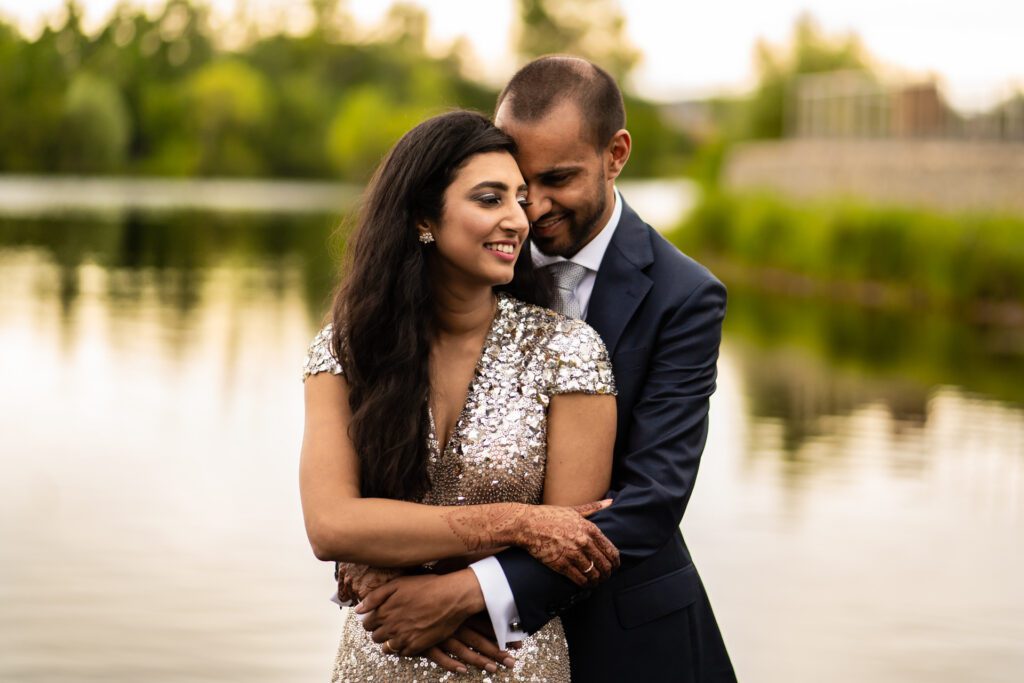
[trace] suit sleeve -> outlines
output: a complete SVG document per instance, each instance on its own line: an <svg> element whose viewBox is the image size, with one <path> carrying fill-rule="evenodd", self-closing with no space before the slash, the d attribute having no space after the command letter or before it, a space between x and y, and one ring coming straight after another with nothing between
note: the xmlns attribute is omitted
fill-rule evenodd
<svg viewBox="0 0 1024 683"><path fill-rule="evenodd" d="M716 386L716 368L726 303L726 288L711 277L698 285L662 325L652 353L647 377L631 413L628 439L616 464L612 493L614 504L590 518L619 549L624 569L641 561L660 549L677 531L692 490L708 431L709 400ZM549 569L522 550L514 547L496 556L510 584L523 629L532 634L552 618L589 594L567 579Z"/></svg>

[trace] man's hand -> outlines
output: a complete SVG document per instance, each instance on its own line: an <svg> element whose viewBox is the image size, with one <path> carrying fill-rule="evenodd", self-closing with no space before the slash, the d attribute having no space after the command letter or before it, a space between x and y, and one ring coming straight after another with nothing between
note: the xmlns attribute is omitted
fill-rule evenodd
<svg viewBox="0 0 1024 683"><path fill-rule="evenodd" d="M356 613L365 615L362 624L365 629L372 632L374 642L389 643L389 649L406 656L419 654L449 639L470 616L486 609L483 596L473 570L464 569L453 573L437 576L432 575L399 577L370 592L356 608Z"/></svg>

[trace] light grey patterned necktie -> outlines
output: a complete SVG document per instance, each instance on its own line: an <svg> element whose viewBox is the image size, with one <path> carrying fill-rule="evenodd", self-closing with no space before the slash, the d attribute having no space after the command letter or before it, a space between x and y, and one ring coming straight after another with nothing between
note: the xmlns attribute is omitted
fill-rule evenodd
<svg viewBox="0 0 1024 683"><path fill-rule="evenodd" d="M577 288L587 273L587 267L570 261L561 261L546 266L546 270L551 273L555 286L555 299L552 303L552 309L571 318L580 318L582 314L581 306L575 295Z"/></svg>

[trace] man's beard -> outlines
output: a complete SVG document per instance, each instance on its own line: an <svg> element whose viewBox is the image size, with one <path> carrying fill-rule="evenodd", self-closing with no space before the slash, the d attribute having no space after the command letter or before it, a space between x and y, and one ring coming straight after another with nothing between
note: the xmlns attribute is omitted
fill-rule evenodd
<svg viewBox="0 0 1024 683"><path fill-rule="evenodd" d="M593 236L597 228L597 223L605 212L607 201L604 189L603 173L598 182L596 195L597 200L585 214L580 214L575 211L566 214L568 243L562 246L549 239L539 239L535 236L533 240L540 251L549 256L560 256L568 259L578 253Z"/></svg>

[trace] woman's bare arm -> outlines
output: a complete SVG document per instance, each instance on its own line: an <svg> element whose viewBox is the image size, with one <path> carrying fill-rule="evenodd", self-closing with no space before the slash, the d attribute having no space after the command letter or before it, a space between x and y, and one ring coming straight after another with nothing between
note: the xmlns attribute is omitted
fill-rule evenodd
<svg viewBox="0 0 1024 683"><path fill-rule="evenodd" d="M545 475L543 502L547 505L572 505L603 498L610 487L613 454L616 431L616 402L614 396L577 393L553 395L549 408L547 466ZM591 553L584 562L575 560L569 570L561 572L580 585L593 585L608 577L619 564L618 550L610 545L610 552ZM585 519L584 533L592 533L597 527Z"/></svg>
<svg viewBox="0 0 1024 683"><path fill-rule="evenodd" d="M470 506L433 506L385 499L360 497L358 460L347 431L351 418L345 377L323 373L306 378L305 387L306 417L300 464L300 490L307 534L315 555L320 559L358 563L381 567L410 566L433 560L511 545L520 545L557 571L572 570L568 565L588 564L592 554L606 552L607 540L580 515L595 512L600 506L578 508L501 503Z"/></svg>
<svg viewBox="0 0 1024 683"><path fill-rule="evenodd" d="M547 466L544 483L543 503L551 505L575 505L604 498L610 486L613 453L616 433L616 402L614 396L570 393L552 396L548 415Z"/></svg>

